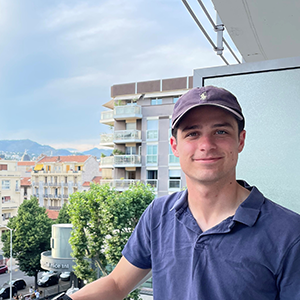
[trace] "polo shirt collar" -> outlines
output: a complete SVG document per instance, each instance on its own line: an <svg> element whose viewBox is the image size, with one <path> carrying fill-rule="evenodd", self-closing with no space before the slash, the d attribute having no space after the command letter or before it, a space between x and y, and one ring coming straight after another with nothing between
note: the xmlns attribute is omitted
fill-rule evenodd
<svg viewBox="0 0 300 300"><path fill-rule="evenodd" d="M261 206L262 206L265 200L265 199L262 193L255 187L251 187L244 181L239 181L239 185L240 184L249 190L250 192L249 196L241 204L238 208L233 218L233 220L244 224L250 227L252 227L256 222L259 216L261 210Z"/></svg>
<svg viewBox="0 0 300 300"><path fill-rule="evenodd" d="M233 221L239 222L251 227L255 224L259 216L261 210L261 206L262 206L265 200L263 195L256 187L252 187L248 185L245 181L238 181L238 183L248 189L250 193L246 200L239 206L233 218ZM184 191L179 193L178 198L171 209L177 211L181 208L187 207L187 199L188 191L187 189Z"/></svg>

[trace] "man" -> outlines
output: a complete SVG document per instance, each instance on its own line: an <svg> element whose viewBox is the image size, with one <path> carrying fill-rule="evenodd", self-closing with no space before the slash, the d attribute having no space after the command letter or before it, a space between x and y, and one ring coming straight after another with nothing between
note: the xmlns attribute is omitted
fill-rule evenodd
<svg viewBox="0 0 300 300"><path fill-rule="evenodd" d="M155 199L145 211L123 251L123 256L119 263L111 274L92 283L72 295L73 300L90 299L123 299L148 272L152 270L154 300L178 299L201 300L289 300L300 299L300 216L274 203L263 196L256 187L250 187L245 181L236 181L236 167L239 153L243 150L245 143L244 116L235 96L223 89L209 86L191 90L182 96L175 105L172 118L172 136L170 142L174 155L179 157L181 167L186 176L187 190L181 192Z"/></svg>

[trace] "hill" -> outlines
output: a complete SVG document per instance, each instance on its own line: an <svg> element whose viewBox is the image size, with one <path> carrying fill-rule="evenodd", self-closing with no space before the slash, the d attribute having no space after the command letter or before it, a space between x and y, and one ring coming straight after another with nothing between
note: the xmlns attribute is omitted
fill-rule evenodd
<svg viewBox="0 0 300 300"><path fill-rule="evenodd" d="M106 155L111 155L112 150L94 148L90 150L82 152L78 152L74 153L66 149L56 149L50 146L46 145L42 145L36 142L32 141L28 139L22 140L0 140L0 152L9 156L22 156L26 152L31 157L37 157L42 154L50 156L56 156L60 155L63 156L76 154L77 155L92 155L100 158L102 152Z"/></svg>

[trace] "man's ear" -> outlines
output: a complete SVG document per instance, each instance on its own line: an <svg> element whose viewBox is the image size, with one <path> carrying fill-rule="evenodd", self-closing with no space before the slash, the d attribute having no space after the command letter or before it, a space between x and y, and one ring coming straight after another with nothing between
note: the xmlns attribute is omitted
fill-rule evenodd
<svg viewBox="0 0 300 300"><path fill-rule="evenodd" d="M246 131L244 130L242 130L239 136L239 150L238 148L239 153L242 152L243 149L245 145Z"/></svg>
<svg viewBox="0 0 300 300"><path fill-rule="evenodd" d="M177 142L175 137L173 135L170 139L170 143L173 154L177 157L179 157L179 154L177 148Z"/></svg>

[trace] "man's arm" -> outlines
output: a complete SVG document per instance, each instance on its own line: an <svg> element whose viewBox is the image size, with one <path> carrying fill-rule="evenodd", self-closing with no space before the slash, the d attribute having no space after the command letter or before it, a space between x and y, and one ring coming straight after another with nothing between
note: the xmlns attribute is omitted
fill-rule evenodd
<svg viewBox="0 0 300 300"><path fill-rule="evenodd" d="M107 276L99 279L87 285L81 289L77 292L71 295L72 300L121 300L125 298L132 290L150 271L150 269L141 269L136 267L130 263L123 256L113 271Z"/></svg>

